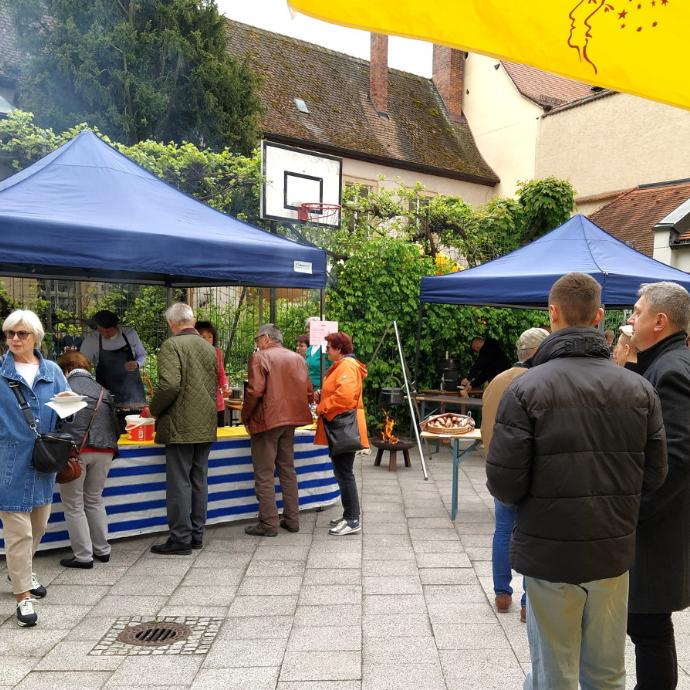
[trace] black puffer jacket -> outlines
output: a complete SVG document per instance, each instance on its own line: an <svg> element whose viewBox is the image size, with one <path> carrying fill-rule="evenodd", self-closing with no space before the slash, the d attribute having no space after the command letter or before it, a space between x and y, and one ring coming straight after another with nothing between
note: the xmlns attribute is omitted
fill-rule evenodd
<svg viewBox="0 0 690 690"><path fill-rule="evenodd" d="M686 333L677 333L638 354L638 369L654 386L660 397L668 448L668 475L662 486L655 491L643 494L637 536L637 554L630 578L629 611L636 613L666 613L690 607L690 351L685 343Z"/></svg>
<svg viewBox="0 0 690 690"><path fill-rule="evenodd" d="M641 490L659 487L666 474L666 447L659 400L652 386L640 376L612 363L603 337L591 328L567 328L550 335L542 344L532 362L533 368L513 382L500 402L487 464L488 489L499 500L519 507L511 545L511 565L522 574L549 581L576 584L618 576L632 567Z"/></svg>

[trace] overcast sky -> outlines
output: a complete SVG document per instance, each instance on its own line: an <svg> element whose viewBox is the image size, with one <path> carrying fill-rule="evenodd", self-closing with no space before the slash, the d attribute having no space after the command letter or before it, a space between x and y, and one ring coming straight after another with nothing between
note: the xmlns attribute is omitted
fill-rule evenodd
<svg viewBox="0 0 690 690"><path fill-rule="evenodd" d="M301 15L291 13L286 0L217 0L219 10L228 17L238 21L321 45L337 51L367 59L369 58L369 33L326 23ZM389 41L389 65L395 68L429 77L431 73L431 44L401 38L391 37Z"/></svg>

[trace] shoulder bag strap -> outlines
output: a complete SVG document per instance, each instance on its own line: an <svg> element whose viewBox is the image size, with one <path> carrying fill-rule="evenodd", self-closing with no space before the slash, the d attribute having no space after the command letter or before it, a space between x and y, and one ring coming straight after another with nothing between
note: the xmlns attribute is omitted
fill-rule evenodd
<svg viewBox="0 0 690 690"><path fill-rule="evenodd" d="M104 389L101 385L101 388L97 402L90 420L85 432L81 443L79 447L79 452L81 452L85 446L88 439L89 432L94 420L102 401L104 394Z"/></svg>
<svg viewBox="0 0 690 690"><path fill-rule="evenodd" d="M17 400L28 425L37 437L41 437L38 431L38 422L32 412L30 406L27 402L21 390L21 384L15 380L8 380L8 385L12 390Z"/></svg>

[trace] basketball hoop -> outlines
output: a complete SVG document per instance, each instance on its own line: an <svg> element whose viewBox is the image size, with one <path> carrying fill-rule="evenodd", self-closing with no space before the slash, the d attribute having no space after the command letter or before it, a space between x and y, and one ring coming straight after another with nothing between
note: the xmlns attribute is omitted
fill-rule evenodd
<svg viewBox="0 0 690 690"><path fill-rule="evenodd" d="M309 203L301 203L298 208L298 220L302 222L319 222L326 221L337 216L341 209L341 205L337 204L307 202Z"/></svg>

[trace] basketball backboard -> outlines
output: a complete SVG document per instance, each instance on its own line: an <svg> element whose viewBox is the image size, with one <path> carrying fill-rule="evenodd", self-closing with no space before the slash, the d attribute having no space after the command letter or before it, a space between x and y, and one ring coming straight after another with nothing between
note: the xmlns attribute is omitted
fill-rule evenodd
<svg viewBox="0 0 690 690"><path fill-rule="evenodd" d="M330 227L340 227L340 209L328 215L319 214L318 210L309 214L309 220L302 221L297 217L301 204L341 205L342 163L340 158L266 141L262 142L262 171L263 179L261 199L261 217L265 219L293 222L304 222Z"/></svg>

